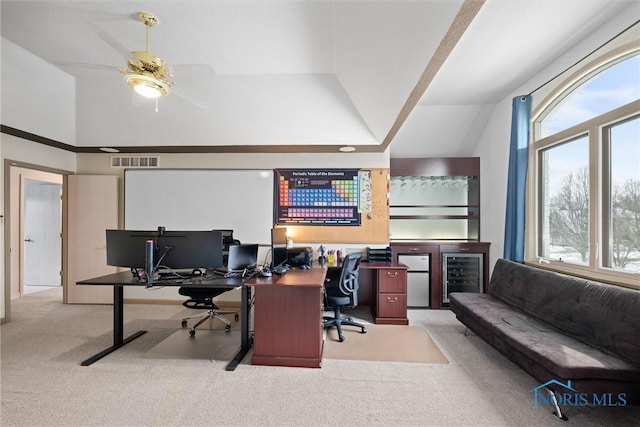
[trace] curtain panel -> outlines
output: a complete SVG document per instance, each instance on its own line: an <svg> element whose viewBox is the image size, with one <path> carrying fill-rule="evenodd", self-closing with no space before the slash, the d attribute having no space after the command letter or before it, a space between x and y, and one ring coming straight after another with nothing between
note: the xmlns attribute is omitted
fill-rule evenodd
<svg viewBox="0 0 640 427"><path fill-rule="evenodd" d="M526 179L528 163L528 151L530 140L531 102L531 95L513 97L512 104L512 114L510 147L506 209L506 213L503 258L522 263L524 260L525 206Z"/></svg>

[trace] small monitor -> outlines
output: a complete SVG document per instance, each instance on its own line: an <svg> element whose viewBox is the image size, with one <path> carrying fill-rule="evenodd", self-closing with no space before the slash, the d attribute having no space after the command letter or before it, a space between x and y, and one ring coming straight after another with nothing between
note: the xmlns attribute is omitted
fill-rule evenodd
<svg viewBox="0 0 640 427"><path fill-rule="evenodd" d="M234 271L243 270L247 268L255 267L257 264L258 244L242 244L238 245L233 245L229 247L229 254L227 268L228 271Z"/></svg>
<svg viewBox="0 0 640 427"><path fill-rule="evenodd" d="M233 229L222 229L220 230L212 230L214 231L218 231L222 233L223 253L223 265L227 266L228 260L228 256L229 246L240 243L239 241L234 239L233 234Z"/></svg>
<svg viewBox="0 0 640 427"><path fill-rule="evenodd" d="M287 257L287 241L286 228L273 228L271 231L272 267L280 266L286 263Z"/></svg>

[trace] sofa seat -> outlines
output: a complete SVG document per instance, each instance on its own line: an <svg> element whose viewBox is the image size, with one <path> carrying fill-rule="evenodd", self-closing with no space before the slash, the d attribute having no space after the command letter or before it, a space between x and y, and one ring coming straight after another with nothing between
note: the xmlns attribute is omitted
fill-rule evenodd
<svg viewBox="0 0 640 427"><path fill-rule="evenodd" d="M640 383L640 372L639 368L620 358L571 337L565 333L511 306L489 294L451 293L451 308L460 320L477 334L494 345L511 353L515 350L518 354L514 359L530 361L558 377L563 378L634 382Z"/></svg>

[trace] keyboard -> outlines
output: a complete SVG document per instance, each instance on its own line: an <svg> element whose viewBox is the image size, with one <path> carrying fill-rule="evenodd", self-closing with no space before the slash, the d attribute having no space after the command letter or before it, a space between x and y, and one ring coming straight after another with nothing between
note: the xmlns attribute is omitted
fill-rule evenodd
<svg viewBox="0 0 640 427"><path fill-rule="evenodd" d="M190 278L191 274L190 273L186 273L180 274L173 272L160 272L158 275L158 280L162 280L185 279Z"/></svg>

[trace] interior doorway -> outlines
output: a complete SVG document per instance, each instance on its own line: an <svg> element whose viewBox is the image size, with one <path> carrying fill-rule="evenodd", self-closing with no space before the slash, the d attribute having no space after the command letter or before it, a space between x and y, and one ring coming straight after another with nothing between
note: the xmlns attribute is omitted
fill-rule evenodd
<svg viewBox="0 0 640 427"><path fill-rule="evenodd" d="M62 207L61 203L62 191L62 176L55 175L46 180L29 178L22 179L22 206L21 223L23 244L22 269L22 296L27 294L62 286L61 270L62 266Z"/></svg>
<svg viewBox="0 0 640 427"><path fill-rule="evenodd" d="M63 297L61 273L62 267L62 202L61 195L64 171L57 171L38 166L7 161L5 167L8 191L8 242L9 256L8 271L9 297L5 301L5 316L10 317L10 300L20 298L34 290L50 289L49 285L60 289L60 302Z"/></svg>

